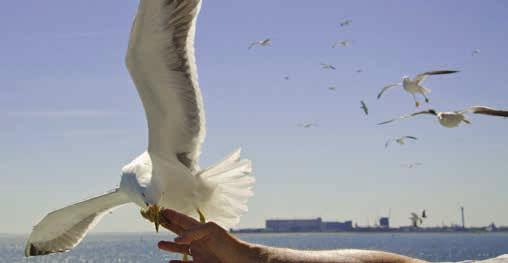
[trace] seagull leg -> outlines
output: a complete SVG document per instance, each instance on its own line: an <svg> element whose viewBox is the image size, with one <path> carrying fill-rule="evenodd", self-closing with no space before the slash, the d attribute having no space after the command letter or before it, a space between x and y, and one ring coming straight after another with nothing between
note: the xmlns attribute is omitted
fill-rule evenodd
<svg viewBox="0 0 508 263"><path fill-rule="evenodd" d="M199 208L197 209L196 209L199 215L199 219L202 224L206 223L206 220L204 215ZM182 260L182 261L186 262L189 261L188 256L189 256L188 254L184 254Z"/></svg>
<svg viewBox="0 0 508 263"><path fill-rule="evenodd" d="M412 94L413 98L415 102L416 107L419 107L420 105L420 103L417 99L415 94L413 92Z"/></svg>

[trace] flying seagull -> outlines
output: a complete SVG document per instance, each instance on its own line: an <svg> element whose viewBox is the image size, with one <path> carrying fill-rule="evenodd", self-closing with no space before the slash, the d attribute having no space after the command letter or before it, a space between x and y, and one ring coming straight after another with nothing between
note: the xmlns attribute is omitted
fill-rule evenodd
<svg viewBox="0 0 508 263"><path fill-rule="evenodd" d="M417 140L418 140L418 138L413 136L404 136L393 139L388 139L385 144L385 148L386 148L394 141L400 145L404 145L406 140L406 139Z"/></svg>
<svg viewBox="0 0 508 263"><path fill-rule="evenodd" d="M439 112L433 109L426 110L402 116L398 118L379 123L377 125L381 125L393 122L400 119L404 119L416 116L425 114L429 115L433 115L437 117L439 122L443 127L450 128L454 128L459 126L463 122L467 124L471 124L471 121L467 119L466 114L469 113L488 115L493 116L508 117L508 110L500 110L487 107L483 106L474 106L463 110L448 112Z"/></svg>
<svg viewBox="0 0 508 263"><path fill-rule="evenodd" d="M410 169L415 168L415 167L423 165L424 164L419 162L415 162L413 163L403 164L400 166Z"/></svg>
<svg viewBox="0 0 508 263"><path fill-rule="evenodd" d="M336 91L337 87L336 89L336 86L329 86L328 89L332 91Z"/></svg>
<svg viewBox="0 0 508 263"><path fill-rule="evenodd" d="M256 41L251 43L248 48L249 50L258 45L261 46L270 46L272 42L270 38L267 38L262 40Z"/></svg>
<svg viewBox="0 0 508 263"><path fill-rule="evenodd" d="M351 45L352 43L352 41L348 40L339 40L341 41L336 41L332 46L332 48L335 48L340 45L340 46L345 47L347 47Z"/></svg>
<svg viewBox="0 0 508 263"><path fill-rule="evenodd" d="M141 0L131 33L126 59L127 66L143 103L147 118L149 139L147 150L123 167L119 187L107 193L50 213L35 226L26 244L25 256L35 256L67 251L75 247L105 214L114 208L127 203L134 203L142 209L143 216L154 222L157 230L159 221L158 211L161 207L173 209L196 218L212 220L227 229L237 224L241 214L247 211L246 201L252 194L253 178L251 174L251 161L240 158L240 150L235 151L222 161L206 169L200 169L197 164L205 134L205 121L201 93L198 85L197 70L194 53L194 37L196 29L196 19L201 6L201 0Z"/></svg>
<svg viewBox="0 0 508 263"><path fill-rule="evenodd" d="M320 63L322 69L325 69L336 70L336 69L333 65L324 63Z"/></svg>
<svg viewBox="0 0 508 263"><path fill-rule="evenodd" d="M365 114L366 115L370 114L369 113L369 110L366 103L362 100L361 102L360 100L361 106L361 108Z"/></svg>
<svg viewBox="0 0 508 263"><path fill-rule="evenodd" d="M474 56L480 54L480 49L474 49L472 52L472 56Z"/></svg>
<svg viewBox="0 0 508 263"><path fill-rule="evenodd" d="M437 70L435 71L430 71L418 74L412 79L407 76L402 77L402 82L398 83L390 84L384 87L383 88L378 95L377 98L380 99L384 92L389 89L395 87L402 86L404 90L412 95L416 105L416 107L419 107L420 103L416 98L416 94L421 94L425 99L427 103L430 101L426 94L430 93L431 91L430 89L426 88L421 85L424 80L429 76L434 75L450 74L460 72L456 70Z"/></svg>
<svg viewBox="0 0 508 263"><path fill-rule="evenodd" d="M346 19L342 21L341 21L339 25L341 26L339 27L343 27L348 26L352 23L352 20L350 19Z"/></svg>
<svg viewBox="0 0 508 263"><path fill-rule="evenodd" d="M413 227L419 227L419 225L423 224L423 220L422 217L421 217L416 213L413 212L409 215L411 215L409 218Z"/></svg>
<svg viewBox="0 0 508 263"><path fill-rule="evenodd" d="M427 218L427 214L425 208L423 211L422 209L421 217L423 218Z"/></svg>
<svg viewBox="0 0 508 263"><path fill-rule="evenodd" d="M289 75L285 75L284 78L286 80L290 80L290 76Z"/></svg>
<svg viewBox="0 0 508 263"><path fill-rule="evenodd" d="M298 127L307 128L311 128L319 126L315 123L307 122L306 123L302 123L298 124Z"/></svg>

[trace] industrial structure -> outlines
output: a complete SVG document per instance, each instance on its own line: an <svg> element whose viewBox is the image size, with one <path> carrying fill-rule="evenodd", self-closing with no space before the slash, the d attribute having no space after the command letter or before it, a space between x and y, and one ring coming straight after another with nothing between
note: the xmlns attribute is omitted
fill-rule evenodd
<svg viewBox="0 0 508 263"><path fill-rule="evenodd" d="M343 222L333 221L328 222L321 219L323 218L316 218L314 219L274 219L266 220L265 226L268 231L275 232L331 232L350 231L353 229L353 225L352 221L347 221Z"/></svg>

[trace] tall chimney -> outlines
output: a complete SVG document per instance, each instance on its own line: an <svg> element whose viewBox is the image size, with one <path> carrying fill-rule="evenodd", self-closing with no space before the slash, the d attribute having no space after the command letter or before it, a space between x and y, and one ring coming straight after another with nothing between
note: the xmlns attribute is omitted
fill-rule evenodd
<svg viewBox="0 0 508 263"><path fill-rule="evenodd" d="M465 207L461 206L461 214L462 224L462 228L465 228L465 223L464 212L464 208Z"/></svg>

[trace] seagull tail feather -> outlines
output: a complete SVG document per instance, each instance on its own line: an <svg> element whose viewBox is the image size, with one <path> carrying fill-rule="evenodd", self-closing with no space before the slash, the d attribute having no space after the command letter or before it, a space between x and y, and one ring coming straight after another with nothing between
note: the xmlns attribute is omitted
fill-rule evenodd
<svg viewBox="0 0 508 263"><path fill-rule="evenodd" d="M208 202L204 204L200 209L208 220L212 220L226 229L233 227L239 223L240 216L247 211L247 201L253 194L252 190L255 180L251 174L252 170L252 165L250 160L240 158L241 149L238 149L220 162L200 172L200 177L205 181L216 186L215 190Z"/></svg>

